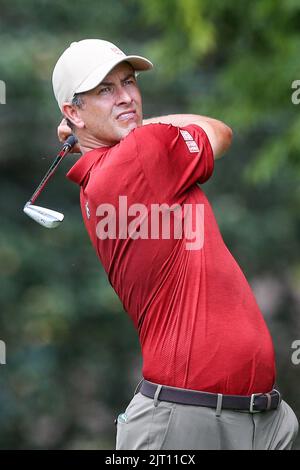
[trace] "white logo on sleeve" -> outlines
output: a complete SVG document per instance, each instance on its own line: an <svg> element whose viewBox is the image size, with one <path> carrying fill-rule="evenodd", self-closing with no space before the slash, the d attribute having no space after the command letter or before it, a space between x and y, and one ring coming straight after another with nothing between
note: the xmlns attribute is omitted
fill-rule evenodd
<svg viewBox="0 0 300 470"><path fill-rule="evenodd" d="M90 219L90 211L88 201L87 201L85 205L86 214L88 219Z"/></svg>
<svg viewBox="0 0 300 470"><path fill-rule="evenodd" d="M197 153L199 152L199 148L197 144L189 132L184 130L180 130L180 132L188 148L190 153Z"/></svg>

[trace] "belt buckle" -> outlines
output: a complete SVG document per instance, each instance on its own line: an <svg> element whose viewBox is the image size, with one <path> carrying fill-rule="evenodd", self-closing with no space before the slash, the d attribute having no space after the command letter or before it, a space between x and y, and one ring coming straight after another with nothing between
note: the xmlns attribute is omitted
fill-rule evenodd
<svg viewBox="0 0 300 470"><path fill-rule="evenodd" d="M252 413L258 413L261 411L259 410L254 410L255 403L255 399L258 395L259 396L263 395L263 393L253 393L251 396L250 401L250 405L249 412Z"/></svg>

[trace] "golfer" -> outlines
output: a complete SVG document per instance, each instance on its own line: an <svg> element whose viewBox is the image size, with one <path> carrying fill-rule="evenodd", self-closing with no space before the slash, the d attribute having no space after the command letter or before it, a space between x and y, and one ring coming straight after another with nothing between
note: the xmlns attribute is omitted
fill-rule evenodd
<svg viewBox="0 0 300 470"><path fill-rule="evenodd" d="M263 317L244 274L224 243L210 204L203 190L204 183L213 175L214 161L229 149L232 137L232 130L220 121L199 115L172 115L143 120L141 94L137 81L138 73L152 68L151 62L143 57L125 54L112 43L94 38L73 43L63 52L53 70L53 89L58 104L69 125L62 122L58 130L61 140L73 131L78 139L82 155L68 173L68 177L80 186L80 201L84 222L92 243L112 285L137 329L143 356L143 377L128 407L117 419L117 449L291 449L299 428L296 416L275 387L275 369L273 344Z"/></svg>

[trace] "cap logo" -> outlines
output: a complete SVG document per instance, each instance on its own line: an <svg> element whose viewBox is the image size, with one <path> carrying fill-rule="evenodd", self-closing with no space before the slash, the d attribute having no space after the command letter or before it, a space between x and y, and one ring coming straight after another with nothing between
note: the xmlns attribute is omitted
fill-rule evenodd
<svg viewBox="0 0 300 470"><path fill-rule="evenodd" d="M116 47L111 47L111 50L115 53L123 56L124 55L122 51L120 49Z"/></svg>

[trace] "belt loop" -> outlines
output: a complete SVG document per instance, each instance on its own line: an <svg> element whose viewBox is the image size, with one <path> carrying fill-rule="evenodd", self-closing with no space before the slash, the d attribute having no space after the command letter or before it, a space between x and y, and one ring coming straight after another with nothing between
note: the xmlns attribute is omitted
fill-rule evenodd
<svg viewBox="0 0 300 470"><path fill-rule="evenodd" d="M156 391L155 390L154 401L154 406L157 407L158 405L159 394L160 394L162 387L162 385L158 385Z"/></svg>
<svg viewBox="0 0 300 470"><path fill-rule="evenodd" d="M139 391L141 387L142 383L144 380L144 379L143 377L137 385L134 391L134 395L136 395Z"/></svg>
<svg viewBox="0 0 300 470"><path fill-rule="evenodd" d="M217 417L220 416L221 416L222 406L223 396L222 394L218 394L217 402L216 413L215 413Z"/></svg>
<svg viewBox="0 0 300 470"><path fill-rule="evenodd" d="M271 409L272 399L270 393L265 393L265 394L267 398L267 404L266 411L270 410Z"/></svg>
<svg viewBox="0 0 300 470"><path fill-rule="evenodd" d="M282 398L281 393L276 389L274 387L272 391L277 393L278 397L278 408L282 400Z"/></svg>

